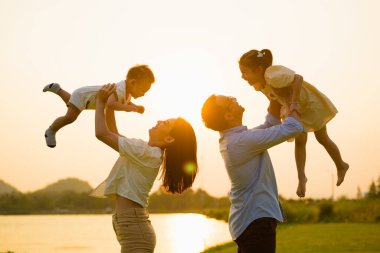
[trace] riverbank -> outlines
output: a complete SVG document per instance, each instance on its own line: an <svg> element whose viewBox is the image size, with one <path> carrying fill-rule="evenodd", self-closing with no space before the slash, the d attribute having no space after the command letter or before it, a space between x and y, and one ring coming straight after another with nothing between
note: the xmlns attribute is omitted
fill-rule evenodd
<svg viewBox="0 0 380 253"><path fill-rule="evenodd" d="M379 236L380 232L380 223L328 223L326 224L279 224L277 231L277 252L286 253L335 253L340 252L363 253L375 253L380 252ZM237 248L235 242L230 242L225 244L219 245L208 249L201 253L237 253Z"/></svg>
<svg viewBox="0 0 380 253"><path fill-rule="evenodd" d="M34 252L43 253L59 252L66 253L71 253L75 252L88 253L120 252L120 246L116 240L112 225L112 220L110 215L82 215L16 215L0 216L0 252L4 253L10 251L17 253L30 253ZM189 214L174 213L172 214L150 214L150 220L156 233L157 241L155 252L160 253L191 253L200 252L209 247L228 241L230 237L228 230L228 225L224 222L208 218L203 215L193 213Z"/></svg>

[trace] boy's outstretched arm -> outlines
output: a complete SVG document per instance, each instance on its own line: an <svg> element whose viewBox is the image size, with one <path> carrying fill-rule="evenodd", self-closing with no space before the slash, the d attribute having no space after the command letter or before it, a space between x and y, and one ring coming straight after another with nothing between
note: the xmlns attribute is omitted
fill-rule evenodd
<svg viewBox="0 0 380 253"><path fill-rule="evenodd" d="M143 114L145 110L144 106L133 104L135 103L129 102L128 104L132 106L134 106L134 110L132 110L141 114Z"/></svg>
<svg viewBox="0 0 380 253"><path fill-rule="evenodd" d="M98 139L106 144L112 148L119 153L118 142L118 134L113 132L108 129L106 122L105 112L106 102L108 98L115 90L115 84L107 84L102 87L98 92L96 100L95 124L95 134Z"/></svg>
<svg viewBox="0 0 380 253"><path fill-rule="evenodd" d="M117 100L116 94L112 94L108 99L106 105L106 107L112 110L119 111L134 112L143 113L144 111L144 107L142 106L138 106L134 104L131 102L126 103L122 103L118 101Z"/></svg>

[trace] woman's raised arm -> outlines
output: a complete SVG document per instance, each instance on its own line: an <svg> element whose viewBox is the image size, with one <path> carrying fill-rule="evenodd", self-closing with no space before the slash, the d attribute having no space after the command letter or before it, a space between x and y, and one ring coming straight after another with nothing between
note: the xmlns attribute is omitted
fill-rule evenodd
<svg viewBox="0 0 380 253"><path fill-rule="evenodd" d="M108 98L111 94L115 92L115 86L116 85L112 84L105 85L98 91L96 99L95 127L95 134L98 139L112 148L119 153L118 141L118 137L116 124L113 111L109 111L107 118L108 122L106 123L105 109L105 105ZM111 130L108 128L107 123L109 123Z"/></svg>

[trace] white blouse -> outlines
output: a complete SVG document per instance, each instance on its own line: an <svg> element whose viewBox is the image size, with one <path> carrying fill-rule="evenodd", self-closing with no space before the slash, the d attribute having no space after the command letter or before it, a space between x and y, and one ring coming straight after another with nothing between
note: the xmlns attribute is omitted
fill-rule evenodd
<svg viewBox="0 0 380 253"><path fill-rule="evenodd" d="M138 203L144 207L148 207L148 201L149 193L158 174L162 161L162 152L161 148L149 146L147 142L139 139L128 138L120 136L118 140L120 157L117 160L106 180L96 188L90 195L94 197L109 197L113 198L117 195L127 198Z"/></svg>

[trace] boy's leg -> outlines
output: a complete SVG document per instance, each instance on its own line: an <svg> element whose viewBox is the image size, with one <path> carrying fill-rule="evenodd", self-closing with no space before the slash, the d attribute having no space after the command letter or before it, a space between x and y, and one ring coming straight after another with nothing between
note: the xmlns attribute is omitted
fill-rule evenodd
<svg viewBox="0 0 380 253"><path fill-rule="evenodd" d="M66 91L62 89L58 83L52 83L47 85L46 85L43 90L43 92L47 92L48 91L56 94L61 97L61 98L64 102L66 104L68 103L71 96L71 94Z"/></svg>
<svg viewBox="0 0 380 253"><path fill-rule="evenodd" d="M57 94L57 95L61 97L61 99L65 102L63 103L68 104L69 100L70 100L71 94L66 91L62 89L60 89Z"/></svg>
<svg viewBox="0 0 380 253"><path fill-rule="evenodd" d="M81 112L80 110L70 103L69 102L67 111L65 115L58 118L54 121L50 127L53 131L57 132L58 130L66 125L70 124L75 121Z"/></svg>
<svg viewBox="0 0 380 253"><path fill-rule="evenodd" d="M334 162L336 166L337 170L337 175L338 177L336 185L339 186L344 180L345 175L350 165L343 161L339 150L337 146L329 137L327 133L327 129L326 126L321 129L317 131L314 132L316 138L319 143L324 146L324 147Z"/></svg>
<svg viewBox="0 0 380 253"><path fill-rule="evenodd" d="M60 117L55 120L52 124L45 132L45 138L46 142L49 147L55 147L56 145L55 135L57 131L66 125L67 125L75 121L81 112L80 110L70 103L69 102L67 111L65 115Z"/></svg>
<svg viewBox="0 0 380 253"><path fill-rule="evenodd" d="M297 169L299 183L298 184L297 190L296 192L299 197L305 197L307 178L305 174L306 153L307 133L301 133L295 137L295 157Z"/></svg>
<svg viewBox="0 0 380 253"><path fill-rule="evenodd" d="M238 253L275 253L276 249L276 233L277 221L273 218L259 218L251 223L243 233L236 241L238 248Z"/></svg>

